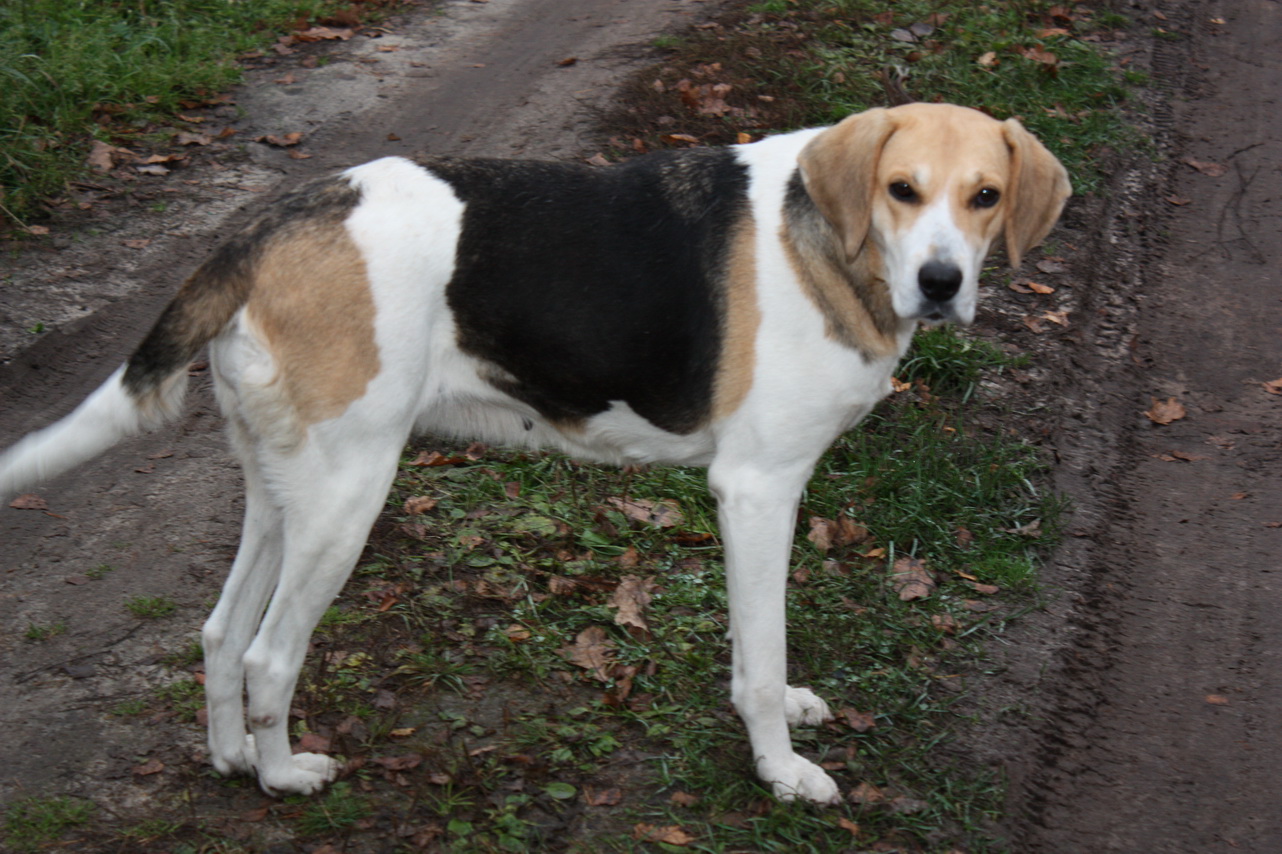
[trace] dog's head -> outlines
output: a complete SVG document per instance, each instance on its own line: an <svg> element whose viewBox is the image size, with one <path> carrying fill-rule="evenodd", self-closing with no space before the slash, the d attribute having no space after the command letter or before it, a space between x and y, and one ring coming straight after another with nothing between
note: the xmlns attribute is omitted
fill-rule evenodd
<svg viewBox="0 0 1282 854"><path fill-rule="evenodd" d="M1001 122L972 109L944 104L911 104L888 109L873 109L850 117L817 135L801 153L799 161L806 190L839 237L848 263L854 264L865 252L875 252L897 316L907 320L971 322L974 318L980 269L992 242L1003 234L1012 267L1051 230L1072 190L1066 170L1055 157L1014 119Z"/></svg>

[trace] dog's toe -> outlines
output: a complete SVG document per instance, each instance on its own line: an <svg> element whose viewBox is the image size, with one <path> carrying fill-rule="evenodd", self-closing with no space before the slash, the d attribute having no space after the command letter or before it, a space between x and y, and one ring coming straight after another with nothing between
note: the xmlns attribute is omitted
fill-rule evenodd
<svg viewBox="0 0 1282 854"><path fill-rule="evenodd" d="M293 794L309 795L319 791L328 783L335 779L342 766L340 762L328 756L312 753L299 753L292 756L289 764L286 768L272 770L260 769L259 782L262 789L267 793L274 796Z"/></svg>
<svg viewBox="0 0 1282 854"><path fill-rule="evenodd" d="M783 801L802 799L823 805L837 804L840 800L840 792L836 783L821 767L794 753L788 761L768 767L763 764L759 769L760 778L770 783L775 797Z"/></svg>
<svg viewBox="0 0 1282 854"><path fill-rule="evenodd" d="M788 687L785 696L785 715L789 726L820 724L833 719L833 715L825 701L813 693L810 689L801 687Z"/></svg>

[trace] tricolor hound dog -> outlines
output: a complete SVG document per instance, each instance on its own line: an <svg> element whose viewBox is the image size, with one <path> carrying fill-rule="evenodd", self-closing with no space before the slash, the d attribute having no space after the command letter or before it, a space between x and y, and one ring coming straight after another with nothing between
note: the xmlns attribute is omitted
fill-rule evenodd
<svg viewBox="0 0 1282 854"><path fill-rule="evenodd" d="M136 352L72 414L0 455L0 495L49 477L179 413L191 360L208 344L217 396L244 470L247 494L243 539L221 597L203 629L211 759L219 773L255 773L268 794L312 793L334 778L338 763L322 754L292 754L285 724L310 633L352 570L396 473L402 447L415 430L561 450L592 461L706 465L724 536L733 656L732 699L747 728L758 774L780 798L832 803L840 794L828 774L792 750L788 725L825 721L831 714L820 697L785 684L785 583L799 497L820 454L889 392L892 372L920 322L972 322L982 261L999 235L1013 264L1051 230L1071 189L1063 166L1015 120L1000 122L972 109L933 103L858 113L829 128L794 132L735 147L654 153L610 168L493 160L383 158L302 187L221 247L189 277Z"/></svg>

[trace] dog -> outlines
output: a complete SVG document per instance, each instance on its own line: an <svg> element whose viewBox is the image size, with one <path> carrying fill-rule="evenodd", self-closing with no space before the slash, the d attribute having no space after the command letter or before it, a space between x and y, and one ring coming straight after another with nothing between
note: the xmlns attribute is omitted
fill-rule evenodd
<svg viewBox="0 0 1282 854"><path fill-rule="evenodd" d="M286 723L311 631L349 576L383 504L408 437L421 431L504 444L558 449L594 462L706 465L725 546L732 651L732 700L746 727L757 773L778 798L835 803L839 788L819 766L793 751L788 726L826 721L832 713L814 692L786 685L785 584L800 495L821 453L891 391L891 374L919 325L974 320L982 262L999 236L1012 265L1050 232L1071 192L1066 169L1018 122L951 105L914 104L854 114L834 126L782 134L744 145L651 153L611 167L495 160L383 158L305 185L222 245L188 278L134 354L68 417L19 441L0 456L0 494L13 493L89 459L123 438L178 416L190 363L207 345L217 397L247 484L242 542L218 602L203 628L210 757L218 772L254 774L268 794L313 793L337 776L338 762L321 754L291 752Z"/></svg>

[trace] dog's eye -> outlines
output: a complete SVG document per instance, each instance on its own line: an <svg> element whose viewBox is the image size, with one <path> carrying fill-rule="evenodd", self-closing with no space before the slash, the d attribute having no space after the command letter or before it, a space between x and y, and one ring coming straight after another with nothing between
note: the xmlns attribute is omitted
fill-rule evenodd
<svg viewBox="0 0 1282 854"><path fill-rule="evenodd" d="M983 188L978 192L974 198L974 204L976 207L989 208L997 204L1001 197L1000 192L993 188Z"/></svg>
<svg viewBox="0 0 1282 854"><path fill-rule="evenodd" d="M903 181L899 181L889 184L889 191L892 196L898 200L905 202L912 202L917 200L917 194L911 185Z"/></svg>

